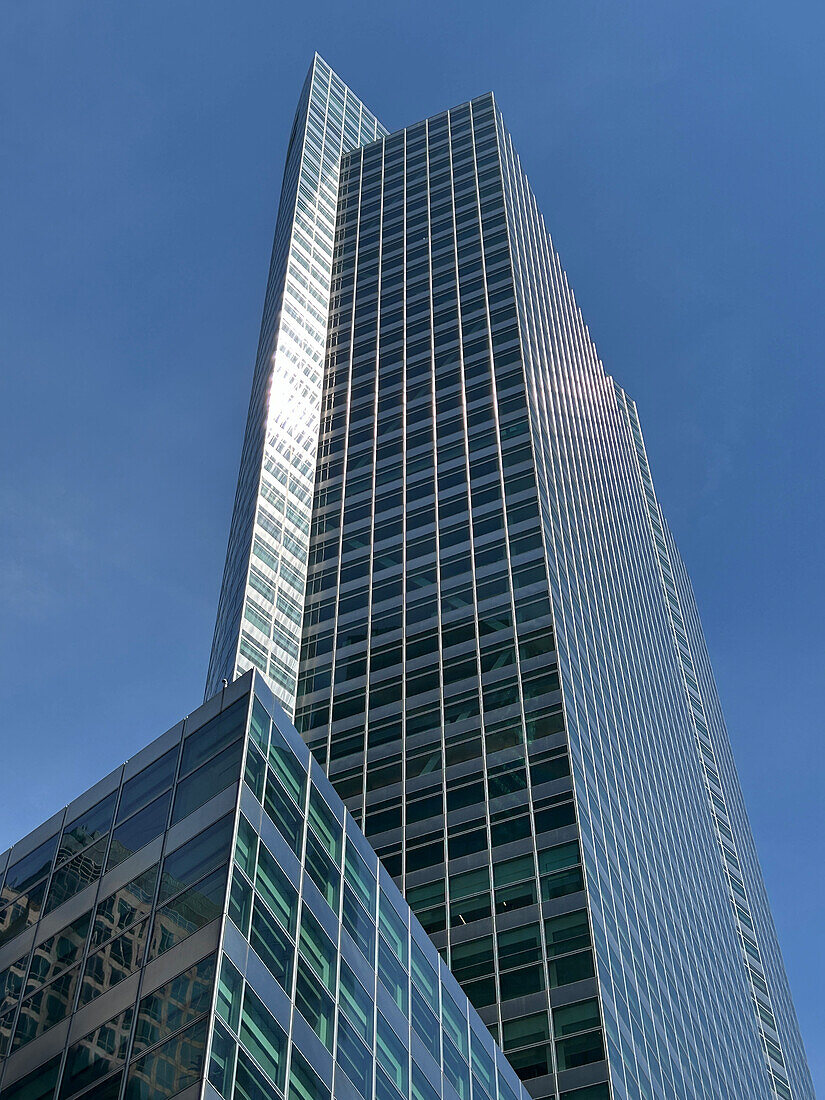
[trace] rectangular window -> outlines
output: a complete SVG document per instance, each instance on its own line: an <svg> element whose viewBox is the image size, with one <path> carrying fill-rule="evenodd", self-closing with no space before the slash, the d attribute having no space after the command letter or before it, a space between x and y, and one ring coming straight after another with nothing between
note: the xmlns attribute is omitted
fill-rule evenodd
<svg viewBox="0 0 825 1100"><path fill-rule="evenodd" d="M205 1018L132 1063L127 1078L125 1100L159 1100L173 1096L201 1078L207 1035L207 1022Z"/></svg>

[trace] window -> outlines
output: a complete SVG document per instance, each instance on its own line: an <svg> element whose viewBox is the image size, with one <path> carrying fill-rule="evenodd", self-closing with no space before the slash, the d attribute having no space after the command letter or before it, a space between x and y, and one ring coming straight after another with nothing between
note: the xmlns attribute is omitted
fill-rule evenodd
<svg viewBox="0 0 825 1100"><path fill-rule="evenodd" d="M172 824L178 822L232 783L239 779L240 766L243 749L243 741L238 741L218 754L179 783L176 790Z"/></svg>
<svg viewBox="0 0 825 1100"><path fill-rule="evenodd" d="M227 869L226 865L213 872L199 883L180 894L172 901L156 912L149 957L155 958L219 916L222 911L226 888Z"/></svg>
<svg viewBox="0 0 825 1100"><path fill-rule="evenodd" d="M272 975L286 991L290 992L294 951L293 943L276 920L260 902L256 901L253 912L249 937L250 944Z"/></svg>
<svg viewBox="0 0 825 1100"><path fill-rule="evenodd" d="M167 791L131 817L116 827L112 835L106 870L110 870L152 841L166 829L171 791Z"/></svg>
<svg viewBox="0 0 825 1100"><path fill-rule="evenodd" d="M149 924L148 919L144 919L116 938L112 940L104 947L87 958L79 1001L81 1005L87 1003L123 980L140 967L143 960Z"/></svg>
<svg viewBox="0 0 825 1100"><path fill-rule="evenodd" d="M207 1033L207 1022L205 1018L133 1062L128 1072L125 1095L126 1100L158 1100L172 1096L198 1081L202 1071Z"/></svg>
<svg viewBox="0 0 825 1100"><path fill-rule="evenodd" d="M138 1053L170 1034L189 1024L208 1009L215 976L216 958L214 953L141 999L138 1013L133 1048L133 1053Z"/></svg>
<svg viewBox="0 0 825 1100"><path fill-rule="evenodd" d="M291 1064L290 1068L289 1093L290 1100L330 1100L330 1092L297 1049L293 1046Z"/></svg>
<svg viewBox="0 0 825 1100"><path fill-rule="evenodd" d="M229 855L233 826L233 818L230 813L171 853L164 858L159 901L162 901L197 881L216 865L226 861Z"/></svg>
<svg viewBox="0 0 825 1100"><path fill-rule="evenodd" d="M305 904L302 908L300 941L299 950L301 957L307 961L326 987L334 994L335 988L336 950L319 923Z"/></svg>
<svg viewBox="0 0 825 1100"><path fill-rule="evenodd" d="M248 697L244 696L199 729L184 738L181 760L180 775L185 776L222 748L240 738L245 730Z"/></svg>
<svg viewBox="0 0 825 1100"><path fill-rule="evenodd" d="M282 1091L284 1087L287 1042L286 1035L264 1004L251 988L247 985L245 993L239 1035L242 1043L271 1080Z"/></svg>
<svg viewBox="0 0 825 1100"><path fill-rule="evenodd" d="M99 902L97 906L91 940L91 947L96 947L124 930L138 920L148 915L150 911L158 876L159 864L155 865Z"/></svg>
<svg viewBox="0 0 825 1100"><path fill-rule="evenodd" d="M294 937L297 915L297 892L282 869L265 846L261 843L256 881L256 887L260 895L272 911L276 915L290 935Z"/></svg>
<svg viewBox="0 0 825 1100"><path fill-rule="evenodd" d="M108 796L76 818L64 827L57 859L59 863L107 834L111 826L117 794L116 790Z"/></svg>
<svg viewBox="0 0 825 1100"><path fill-rule="evenodd" d="M131 1006L69 1047L60 1092L60 1100L70 1096L105 1076L125 1060L133 1013Z"/></svg>
<svg viewBox="0 0 825 1100"><path fill-rule="evenodd" d="M28 978L26 984L25 994L29 994L41 985L55 977L69 966L80 960L82 956L90 923L91 912L87 912L75 921L50 937L33 950Z"/></svg>
<svg viewBox="0 0 825 1100"><path fill-rule="evenodd" d="M170 787L173 781L179 748L175 747L141 771L123 785L116 819L118 823L156 798L158 794Z"/></svg>

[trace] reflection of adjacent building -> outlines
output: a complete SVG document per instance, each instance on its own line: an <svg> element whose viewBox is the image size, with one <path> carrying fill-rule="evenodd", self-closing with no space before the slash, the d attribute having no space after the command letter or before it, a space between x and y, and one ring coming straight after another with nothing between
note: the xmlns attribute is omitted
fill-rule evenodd
<svg viewBox="0 0 825 1100"><path fill-rule="evenodd" d="M123 1001L121 987L134 999L137 984L123 984L151 961L154 984L166 975L158 995L143 984L141 1001L121 1010L69 1047L61 1097L72 1095L93 1077L109 1074L130 1048L135 1062L130 1094L150 1095L155 1081L189 1073L202 1061L203 1027L153 1051L148 1048L206 1012L214 978L214 956L180 973L178 945L205 929L204 950L213 951L224 900L233 826L231 787L239 778L248 696L237 690L225 709L203 724L193 715L180 742L128 777L110 793L21 860L12 859L3 887L7 905L2 911L0 994L0 1085L4 1094L22 1056L30 1063L57 1024L80 1010L97 1018ZM14 957L14 942L20 932L40 919L42 932L35 931L33 948ZM218 807L193 831L189 817L207 802ZM58 920L63 909L77 911L80 895L89 899L86 910L62 926ZM135 870L122 886L111 882L128 858ZM165 856L158 862L159 836L175 826L164 842ZM67 1080L70 1062L78 1083L70 1089ZM110 1047L108 1069L102 1051ZM135 1019L139 1030L132 1042ZM102 1100L110 1087L107 1077Z"/></svg>

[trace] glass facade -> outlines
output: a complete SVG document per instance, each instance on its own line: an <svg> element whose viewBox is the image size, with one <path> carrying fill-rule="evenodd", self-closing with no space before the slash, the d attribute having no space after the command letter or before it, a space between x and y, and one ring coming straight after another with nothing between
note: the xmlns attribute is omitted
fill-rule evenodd
<svg viewBox="0 0 825 1100"><path fill-rule="evenodd" d="M445 962L536 1100L634 1100L743 1097L812 1100L813 1090L689 581L656 499L635 406L603 369L492 94L390 134L316 55L303 90L290 140L206 695L255 668L295 721L314 759L275 722L247 753L217 1004L225 1006L210 1046L210 1084L227 1100L286 1088L299 1097L327 1096L339 1078L367 1100L398 1095L494 1096L496 1079L467 1062L476 1016L454 1033L445 997ZM199 814L204 786L235 774L240 750L229 743L207 761L162 764L116 800L82 809L57 851L49 834L9 868L0 916L0 940L59 932L51 917L102 878L127 894L111 902L112 938L69 924L60 944L91 935L97 961L89 971L79 958L58 971L38 936L48 996L7 958L0 1035L12 1063L24 1047L57 1035L71 1004L84 1007L115 974L125 990L157 940L177 951L176 911L161 928L138 894L160 890L122 872L147 840ZM437 962L388 883L393 877L444 962ZM433 994L415 982L416 942L429 959ZM122 1031L134 1034L140 1002L120 1005ZM139 915L121 928L121 904ZM384 869L359 838L359 823ZM56 1018L45 1028L40 1001ZM145 1074L167 1072L161 1058Z"/></svg>
<svg viewBox="0 0 825 1100"><path fill-rule="evenodd" d="M288 148L230 535L207 681L206 699L219 692L223 678L229 681L253 666L263 672L288 712L292 715L296 685L322 384L339 167L342 153L387 132L319 56L314 57L298 105Z"/></svg>
<svg viewBox="0 0 825 1100"><path fill-rule="evenodd" d="M526 1091L271 692L257 673L251 671L3 855L0 948L0 1097L18 1100L155 1100L162 1097L273 1100L529 1100Z"/></svg>
<svg viewBox="0 0 825 1100"><path fill-rule="evenodd" d="M534 1097L811 1097L813 1092L695 611L655 500L634 407L603 370L492 96L485 96L349 152L342 160L296 718L299 729Z"/></svg>

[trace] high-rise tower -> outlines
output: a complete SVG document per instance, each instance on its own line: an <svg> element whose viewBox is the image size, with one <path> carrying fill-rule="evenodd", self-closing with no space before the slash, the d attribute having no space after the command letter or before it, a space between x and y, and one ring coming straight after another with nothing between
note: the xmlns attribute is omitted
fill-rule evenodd
<svg viewBox="0 0 825 1100"><path fill-rule="evenodd" d="M289 141L234 508L207 682L206 699L215 694L223 682L254 666L267 676L273 690L291 715L294 708L324 361L339 170L342 153L387 132L317 54L304 84Z"/></svg>
<svg viewBox="0 0 825 1100"><path fill-rule="evenodd" d="M343 154L328 170L338 190L325 310L326 351L320 421L307 417L303 463L318 442L308 561L282 552L292 500L288 482L270 480L266 452L246 444L211 666L210 689L252 663L267 676L408 901L536 1098L811 1098L814 1094L689 583L654 494L635 406L603 369L491 94L390 134L330 146ZM266 493L277 492L279 526L265 546L300 585L306 576L303 628L290 628L291 665L280 650L284 624L271 570L262 586L256 550L272 514ZM262 423L272 342L262 338L250 423ZM269 424L287 423L297 377L271 384ZM301 209L282 199L275 249L293 239ZM288 315L281 276L270 276L266 318ZM296 697L282 666L295 670L294 645L302 637Z"/></svg>

